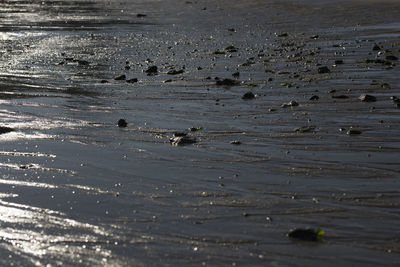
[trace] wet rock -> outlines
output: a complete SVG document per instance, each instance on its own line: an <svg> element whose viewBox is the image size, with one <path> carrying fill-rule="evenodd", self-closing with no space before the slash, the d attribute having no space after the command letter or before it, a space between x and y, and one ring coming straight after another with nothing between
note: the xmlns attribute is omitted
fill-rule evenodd
<svg viewBox="0 0 400 267"><path fill-rule="evenodd" d="M287 103L282 104L281 107L284 108L290 107L294 107L300 105L295 101L293 100Z"/></svg>
<svg viewBox="0 0 400 267"><path fill-rule="evenodd" d="M89 62L85 60L77 60L75 61L79 64L78 65L86 66L90 65L90 62Z"/></svg>
<svg viewBox="0 0 400 267"><path fill-rule="evenodd" d="M105 84L103 83L108 83L108 80L101 80L100 83Z"/></svg>
<svg viewBox="0 0 400 267"><path fill-rule="evenodd" d="M386 58L386 60L397 61L398 59L398 57L392 55L388 55L384 58Z"/></svg>
<svg viewBox="0 0 400 267"><path fill-rule="evenodd" d="M248 91L250 92L246 92L242 97L242 99L247 100L254 99L255 97L255 96L252 92Z"/></svg>
<svg viewBox="0 0 400 267"><path fill-rule="evenodd" d="M228 31L233 32L237 31L233 28L228 28Z"/></svg>
<svg viewBox="0 0 400 267"><path fill-rule="evenodd" d="M311 96L309 100L313 100L311 101L315 100L318 100L319 98L320 97L316 95L312 95L314 96Z"/></svg>
<svg viewBox="0 0 400 267"><path fill-rule="evenodd" d="M237 140L234 140L230 142L230 144L237 145L241 145L241 142Z"/></svg>
<svg viewBox="0 0 400 267"><path fill-rule="evenodd" d="M197 142L197 141L194 137L184 136L177 136L179 137L174 137L170 138L170 141L171 145L176 146L183 146L193 144Z"/></svg>
<svg viewBox="0 0 400 267"><path fill-rule="evenodd" d="M141 13L137 14L137 17L140 18L147 17L147 15L146 14L142 14Z"/></svg>
<svg viewBox="0 0 400 267"><path fill-rule="evenodd" d="M344 63L343 60L335 60L335 65L339 65Z"/></svg>
<svg viewBox="0 0 400 267"><path fill-rule="evenodd" d="M133 78L125 81L128 83L134 83L138 82L138 79L137 78Z"/></svg>
<svg viewBox="0 0 400 267"><path fill-rule="evenodd" d="M123 127L127 127L127 123L125 119L119 119L117 123L118 127L125 128Z"/></svg>
<svg viewBox="0 0 400 267"><path fill-rule="evenodd" d="M303 133L307 132L314 131L316 127L314 126L301 126L303 127L295 128L294 131L297 132Z"/></svg>
<svg viewBox="0 0 400 267"><path fill-rule="evenodd" d="M318 39L319 37L319 35L314 35L309 38L313 39Z"/></svg>
<svg viewBox="0 0 400 267"><path fill-rule="evenodd" d="M194 132L198 131L203 129L204 128L200 126L198 127L191 127L190 126L189 131Z"/></svg>
<svg viewBox="0 0 400 267"><path fill-rule="evenodd" d="M318 73L322 74L326 73L330 73L330 71L328 67L324 66L323 67L319 67L318 69Z"/></svg>
<svg viewBox="0 0 400 267"><path fill-rule="evenodd" d="M366 94L362 94L359 98L362 102L375 102L377 100L375 96L370 95Z"/></svg>
<svg viewBox="0 0 400 267"><path fill-rule="evenodd" d="M183 132L175 132L174 134L173 132L173 137L182 137L187 136L187 133Z"/></svg>
<svg viewBox="0 0 400 267"><path fill-rule="evenodd" d="M180 70L171 70L166 73L169 75L175 75L184 73L184 70L182 69Z"/></svg>
<svg viewBox="0 0 400 267"><path fill-rule="evenodd" d="M158 67L156 66L151 66L144 72L147 73L148 76L157 75L158 73Z"/></svg>
<svg viewBox="0 0 400 267"><path fill-rule="evenodd" d="M221 86L235 86L240 85L240 82L238 81L226 78L222 80L217 80L216 83L216 85Z"/></svg>
<svg viewBox="0 0 400 267"><path fill-rule="evenodd" d="M360 135L362 132L359 130L351 129L349 130L348 130L346 134L349 135Z"/></svg>
<svg viewBox="0 0 400 267"><path fill-rule="evenodd" d="M165 79L164 83L169 83L173 81L170 79L166 80Z"/></svg>
<svg viewBox="0 0 400 267"><path fill-rule="evenodd" d="M334 89L328 91L329 94L336 93L336 90Z"/></svg>
<svg viewBox="0 0 400 267"><path fill-rule="evenodd" d="M120 75L114 78L114 80L125 80L126 79L126 75L125 74L121 74L123 75Z"/></svg>
<svg viewBox="0 0 400 267"><path fill-rule="evenodd" d="M230 53L238 52L238 49L235 47L231 45L227 47L226 46L225 50Z"/></svg>
<svg viewBox="0 0 400 267"><path fill-rule="evenodd" d="M276 33L276 36L279 37L288 37L288 33Z"/></svg>
<svg viewBox="0 0 400 267"><path fill-rule="evenodd" d="M375 43L372 49L374 51L379 51L382 49L376 44Z"/></svg>
<svg viewBox="0 0 400 267"><path fill-rule="evenodd" d="M324 233L325 232L321 229L303 229L299 228L294 230L293 230L288 233L288 237L291 238L304 241L321 241Z"/></svg>
<svg viewBox="0 0 400 267"><path fill-rule="evenodd" d="M394 102L392 103L399 104L400 104L400 99L395 96L393 96L389 98Z"/></svg>
<svg viewBox="0 0 400 267"><path fill-rule="evenodd" d="M0 126L0 134L3 134L8 133L14 131L16 131L12 128L3 126Z"/></svg>

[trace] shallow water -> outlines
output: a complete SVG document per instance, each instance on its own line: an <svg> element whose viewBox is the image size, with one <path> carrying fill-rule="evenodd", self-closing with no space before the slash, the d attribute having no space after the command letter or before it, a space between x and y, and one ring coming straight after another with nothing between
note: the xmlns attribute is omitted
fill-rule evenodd
<svg viewBox="0 0 400 267"><path fill-rule="evenodd" d="M97 1L3 1L0 5L0 126L12 127L16 131L0 135L0 252L2 265L106 265L115 266L194 265L349 266L394 266L400 262L399 201L400 110L389 98L399 96L398 61L389 65L364 63L362 59L385 59L386 54L400 57L400 40L396 26L399 22L394 2L354 1L338 6L336 1L325 1L313 6L308 1L209 1L188 3L173 1ZM312 243L287 239L288 230L304 227L325 229L324 242ZM184 130L198 142L187 146L171 146L169 138ZM214 77L229 78L238 71L241 85L229 87L217 86ZM377 102L365 103L357 99L363 92L376 96ZM148 76L144 71L151 65L158 65L159 75ZM113 80L121 74L138 79L137 83ZM116 124L121 117L127 119L128 127L119 129ZM293 129L304 126L316 126L309 132L297 132ZM240 99L249 90L257 96L249 101ZM349 136L345 133L352 127L361 131L360 135ZM300 106L283 108L281 104L296 100ZM318 74L319 66L328 66L330 73ZM171 69L184 70L183 74L167 75ZM371 49L375 43L382 47L381 55ZM237 48L237 52L225 51L230 44ZM317 102L308 99L313 95L319 95ZM189 127L200 127L198 131L189 132ZM387 15L384 19L379 15L383 9ZM348 98L331 98L343 94ZM339 58L345 63L335 65Z"/></svg>

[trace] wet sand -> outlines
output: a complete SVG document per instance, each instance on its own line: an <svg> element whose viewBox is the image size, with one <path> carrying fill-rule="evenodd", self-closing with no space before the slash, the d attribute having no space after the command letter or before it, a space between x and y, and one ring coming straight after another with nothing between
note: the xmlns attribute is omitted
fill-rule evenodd
<svg viewBox="0 0 400 267"><path fill-rule="evenodd" d="M15 129L0 135L0 252L2 265L163 266L187 265L228 266L396 266L400 263L400 193L399 188L400 168L400 109L394 96L400 97L399 65L400 49L400 10L397 1L228 1L99 1L3 1L0 5L0 126ZM288 238L289 230L298 228L320 228L326 231L321 242L307 242ZM175 133L185 133L196 143L180 146L170 145ZM117 121L123 117L128 127L117 127ZM157 74L146 73L150 66L157 66ZM359 97L366 94L372 96L365 102ZM125 79L114 79L125 74Z"/></svg>

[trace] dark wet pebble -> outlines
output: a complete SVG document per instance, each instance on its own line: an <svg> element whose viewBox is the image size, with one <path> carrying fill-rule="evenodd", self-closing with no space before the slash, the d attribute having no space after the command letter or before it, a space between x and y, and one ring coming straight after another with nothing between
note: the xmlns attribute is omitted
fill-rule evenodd
<svg viewBox="0 0 400 267"><path fill-rule="evenodd" d="M282 104L281 106L282 108L291 107L298 106L299 104L295 101L293 100L287 103Z"/></svg>
<svg viewBox="0 0 400 267"><path fill-rule="evenodd" d="M397 61L398 59L398 57L391 55L389 55L385 57L387 59L385 60Z"/></svg>
<svg viewBox="0 0 400 267"><path fill-rule="evenodd" d="M375 96L370 95L366 94L362 94L359 98L361 101L366 102L375 102L377 100Z"/></svg>
<svg viewBox="0 0 400 267"><path fill-rule="evenodd" d="M336 93L336 90L334 89L328 91L329 94Z"/></svg>
<svg viewBox="0 0 400 267"><path fill-rule="evenodd" d="M77 61L78 65L86 66L90 65L90 62L89 62L85 60L77 60L76 63Z"/></svg>
<svg viewBox="0 0 400 267"><path fill-rule="evenodd" d="M125 119L119 119L117 123L118 127L125 128L123 127L127 127L127 123Z"/></svg>
<svg viewBox="0 0 400 267"><path fill-rule="evenodd" d="M142 17L146 17L148 15L144 14L139 14L141 13L137 14L137 17L142 18Z"/></svg>
<svg viewBox="0 0 400 267"><path fill-rule="evenodd" d="M345 99L350 98L346 95L332 95L331 97L335 99Z"/></svg>
<svg viewBox="0 0 400 267"><path fill-rule="evenodd" d="M347 131L347 135L360 135L362 132L359 130L357 130L351 129Z"/></svg>
<svg viewBox="0 0 400 267"><path fill-rule="evenodd" d="M204 128L200 126L198 127L191 127L190 126L189 131L194 132L198 131L203 129Z"/></svg>
<svg viewBox="0 0 400 267"><path fill-rule="evenodd" d="M309 38L313 39L318 39L319 37L319 35L314 35Z"/></svg>
<svg viewBox="0 0 400 267"><path fill-rule="evenodd" d="M137 78L133 78L125 81L128 83L134 83L138 82L138 79Z"/></svg>
<svg viewBox="0 0 400 267"><path fill-rule="evenodd" d="M150 76L150 75L154 75L158 74L158 67L156 66L151 66L144 72L146 73L148 73L146 74Z"/></svg>
<svg viewBox="0 0 400 267"><path fill-rule="evenodd" d="M400 99L395 96L390 97L390 99L396 104L400 104Z"/></svg>
<svg viewBox="0 0 400 267"><path fill-rule="evenodd" d="M382 49L376 44L375 43L372 49L374 51L379 51Z"/></svg>
<svg viewBox="0 0 400 267"><path fill-rule="evenodd" d="M16 131L12 128L3 126L0 126L0 134L3 134L8 133L14 131Z"/></svg>
<svg viewBox="0 0 400 267"><path fill-rule="evenodd" d="M125 74L121 74L123 75L120 75L114 78L114 80L125 80L126 79L126 75Z"/></svg>
<svg viewBox="0 0 400 267"><path fill-rule="evenodd" d="M296 229L289 232L288 237L304 241L318 241L322 240L323 231L320 229L304 229L298 228L300 229Z"/></svg>
<svg viewBox="0 0 400 267"><path fill-rule="evenodd" d="M343 60L335 60L335 65L339 65L344 63Z"/></svg>
<svg viewBox="0 0 400 267"><path fill-rule="evenodd" d="M279 37L287 37L288 35L288 33L281 33L279 34L275 34Z"/></svg>
<svg viewBox="0 0 400 267"><path fill-rule="evenodd" d="M246 92L242 97L242 99L247 100L254 99L255 97L254 93L253 93L249 91L250 92Z"/></svg>
<svg viewBox="0 0 400 267"><path fill-rule="evenodd" d="M228 28L228 31L233 32L235 32L235 29L233 28Z"/></svg>
<svg viewBox="0 0 400 267"><path fill-rule="evenodd" d="M183 146L193 144L197 142L197 141L194 137L184 136L179 136L181 137L176 137L170 138L170 141L171 145L176 146Z"/></svg>
<svg viewBox="0 0 400 267"><path fill-rule="evenodd" d="M301 126L303 127L295 128L294 131L297 132L303 133L307 132L314 131L316 127L314 126Z"/></svg>
<svg viewBox="0 0 400 267"><path fill-rule="evenodd" d="M182 69L180 70L171 70L166 73L169 75L175 75L184 73L184 70Z"/></svg>
<svg viewBox="0 0 400 267"><path fill-rule="evenodd" d="M241 145L241 142L238 140L234 140L230 142L230 144L237 145Z"/></svg>
<svg viewBox="0 0 400 267"><path fill-rule="evenodd" d="M165 79L164 83L169 83L173 81L170 79L166 80Z"/></svg>
<svg viewBox="0 0 400 267"><path fill-rule="evenodd" d="M325 73L329 73L330 71L328 67L324 66L323 67L319 67L318 69L318 73L322 74Z"/></svg>
<svg viewBox="0 0 400 267"><path fill-rule="evenodd" d="M173 137L180 137L187 136L187 133L183 132L174 132L173 135Z"/></svg>
<svg viewBox="0 0 400 267"><path fill-rule="evenodd" d="M100 83L104 83L102 84L107 83L108 83L108 80L101 80Z"/></svg>
<svg viewBox="0 0 400 267"><path fill-rule="evenodd" d="M311 96L309 100L318 100L319 98L320 97L316 95L312 95L314 96Z"/></svg>
<svg viewBox="0 0 400 267"><path fill-rule="evenodd" d="M231 45L227 47L226 46L225 50L230 53L238 52L238 49L235 47Z"/></svg>
<svg viewBox="0 0 400 267"><path fill-rule="evenodd" d="M233 77L238 78L240 75L240 73L238 72L236 72L232 74Z"/></svg>
<svg viewBox="0 0 400 267"><path fill-rule="evenodd" d="M216 83L216 85L221 86L235 86L240 85L240 82L238 81L226 78L222 80L217 80Z"/></svg>

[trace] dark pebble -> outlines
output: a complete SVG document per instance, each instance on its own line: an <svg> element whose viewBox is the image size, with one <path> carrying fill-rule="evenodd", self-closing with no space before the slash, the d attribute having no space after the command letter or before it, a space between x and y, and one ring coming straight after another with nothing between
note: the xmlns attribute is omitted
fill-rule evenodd
<svg viewBox="0 0 400 267"><path fill-rule="evenodd" d="M289 232L288 237L304 241L319 241L322 239L322 235L323 231L319 229L316 230L312 229L296 229Z"/></svg>
<svg viewBox="0 0 400 267"><path fill-rule="evenodd" d="M235 141L231 141L230 144L237 145L241 145L241 142L237 140L233 140Z"/></svg>
<svg viewBox="0 0 400 267"><path fill-rule="evenodd" d="M330 71L328 67L324 66L325 67L319 67L318 69L318 73L322 74L325 73L329 73Z"/></svg>
<svg viewBox="0 0 400 267"><path fill-rule="evenodd" d="M3 126L0 126L0 134L3 134L8 133L14 131L16 131L12 128Z"/></svg>
<svg viewBox="0 0 400 267"><path fill-rule="evenodd" d="M248 91L250 92L246 92L242 97L242 99L247 100L256 98L255 97L255 96L252 92Z"/></svg>
<svg viewBox="0 0 400 267"><path fill-rule="evenodd" d="M344 63L343 60L335 60L335 65L339 65Z"/></svg>
<svg viewBox="0 0 400 267"><path fill-rule="evenodd" d="M171 70L166 73L169 75L175 75L184 73L184 70L182 69L180 70Z"/></svg>
<svg viewBox="0 0 400 267"><path fill-rule="evenodd" d="M362 133L361 131L357 130L356 130L351 129L347 131L347 135L358 135Z"/></svg>
<svg viewBox="0 0 400 267"><path fill-rule="evenodd" d="M311 96L309 100L318 100L319 98L320 97L316 95L312 95L314 96Z"/></svg>
<svg viewBox="0 0 400 267"><path fill-rule="evenodd" d="M282 104L281 107L285 108L288 107L292 107L300 105L295 101L293 100L287 103Z"/></svg>
<svg viewBox="0 0 400 267"><path fill-rule="evenodd" d="M119 128L120 127L123 128L123 127L127 127L127 123L125 119L119 119L117 124Z"/></svg>
<svg viewBox="0 0 400 267"><path fill-rule="evenodd" d="M236 86L240 84L240 83L241 82L230 79L226 79L228 78L221 80L217 80L216 83L216 85L221 86Z"/></svg>
<svg viewBox="0 0 400 267"><path fill-rule="evenodd" d="M379 51L382 49L376 44L375 43L372 49L374 51Z"/></svg>
<svg viewBox="0 0 400 267"><path fill-rule="evenodd" d="M236 72L231 75L236 78L240 76L240 73L238 72Z"/></svg>
<svg viewBox="0 0 400 267"><path fill-rule="evenodd" d="M361 101L366 102L375 102L377 100L375 96L370 95L366 94L362 94L359 98Z"/></svg>
<svg viewBox="0 0 400 267"><path fill-rule="evenodd" d="M144 72L147 73L148 76L153 75L154 75L158 74L158 67L156 66L152 66L150 67Z"/></svg>
<svg viewBox="0 0 400 267"><path fill-rule="evenodd" d="M120 75L114 78L114 80L125 80L126 79L126 75L122 74L123 75Z"/></svg>
<svg viewBox="0 0 400 267"><path fill-rule="evenodd" d="M144 14L139 14L141 13L137 14L137 17L141 18L142 17L146 17L148 15Z"/></svg>
<svg viewBox="0 0 400 267"><path fill-rule="evenodd" d="M125 81L128 83L134 83L138 82L138 79L137 78L133 78Z"/></svg>
<svg viewBox="0 0 400 267"><path fill-rule="evenodd" d="M175 132L173 135L173 137L180 137L187 136L187 133L183 132Z"/></svg>
<svg viewBox="0 0 400 267"><path fill-rule="evenodd" d="M350 98L348 96L344 95L332 95L331 97L335 99L345 99Z"/></svg>
<svg viewBox="0 0 400 267"><path fill-rule="evenodd" d="M182 136L180 137L176 137L170 138L170 141L171 145L176 146L181 146L193 144L197 142L197 140L195 138L186 136Z"/></svg>
<svg viewBox="0 0 400 267"><path fill-rule="evenodd" d="M102 84L107 83L109 82L106 80L101 80L100 83L104 83Z"/></svg>

